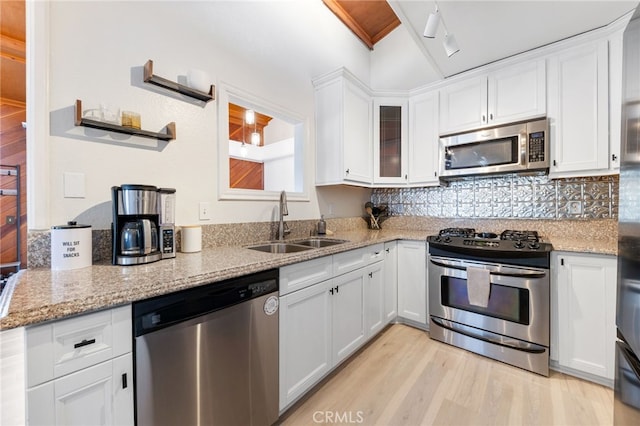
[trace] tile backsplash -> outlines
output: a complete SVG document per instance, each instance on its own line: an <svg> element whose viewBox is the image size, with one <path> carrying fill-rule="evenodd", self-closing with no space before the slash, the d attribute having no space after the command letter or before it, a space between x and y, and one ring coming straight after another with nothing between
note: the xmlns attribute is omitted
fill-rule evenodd
<svg viewBox="0 0 640 426"><path fill-rule="evenodd" d="M602 219L607 218L618 219L618 187L619 181L617 175L552 180L545 174L526 176L514 174L491 177L472 177L450 182L447 186L420 188L394 188L374 189L371 200L374 205L387 205L389 214L393 216L419 216L453 218L508 218L553 219L569 218L574 219Z"/></svg>

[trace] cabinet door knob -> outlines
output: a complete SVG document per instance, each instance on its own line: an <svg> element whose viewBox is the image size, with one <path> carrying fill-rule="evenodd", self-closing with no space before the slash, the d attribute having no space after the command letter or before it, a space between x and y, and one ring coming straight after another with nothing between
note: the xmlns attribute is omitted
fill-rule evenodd
<svg viewBox="0 0 640 426"><path fill-rule="evenodd" d="M387 247L386 252L389 253L390 251L389 247L388 249Z"/></svg>
<svg viewBox="0 0 640 426"><path fill-rule="evenodd" d="M612 154L612 161L617 161L618 159L617 155L616 154Z"/></svg>
<svg viewBox="0 0 640 426"><path fill-rule="evenodd" d="M553 166L557 166L557 164L556 160L553 160Z"/></svg>
<svg viewBox="0 0 640 426"><path fill-rule="evenodd" d="M434 177L437 177L437 172L434 172Z"/></svg>
<svg viewBox="0 0 640 426"><path fill-rule="evenodd" d="M486 116L484 115L482 115L482 123L485 123L486 121Z"/></svg>
<svg viewBox="0 0 640 426"><path fill-rule="evenodd" d="M493 120L493 114L491 114L493 113L489 114L489 119L492 120Z"/></svg>
<svg viewBox="0 0 640 426"><path fill-rule="evenodd" d="M335 288L335 292L338 293L339 291L339 286L336 286Z"/></svg>
<svg viewBox="0 0 640 426"><path fill-rule="evenodd" d="M346 169L346 174L349 174L350 173L350 169Z"/></svg>
<svg viewBox="0 0 640 426"><path fill-rule="evenodd" d="M373 277L373 273L371 272L368 274L371 279Z"/></svg>
<svg viewBox="0 0 640 426"><path fill-rule="evenodd" d="M332 295L334 294L334 290L332 287L329 292L330 292L331 296Z"/></svg>

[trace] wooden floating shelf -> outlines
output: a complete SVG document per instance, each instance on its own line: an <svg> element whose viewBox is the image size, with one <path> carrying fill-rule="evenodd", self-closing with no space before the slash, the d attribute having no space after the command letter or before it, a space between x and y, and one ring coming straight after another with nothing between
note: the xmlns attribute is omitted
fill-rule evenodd
<svg viewBox="0 0 640 426"><path fill-rule="evenodd" d="M208 93L203 92L178 83L153 74L153 60L148 60L144 66L144 82L152 84L205 102L211 101L215 99L215 86L211 85Z"/></svg>
<svg viewBox="0 0 640 426"><path fill-rule="evenodd" d="M133 128L86 118L82 118L82 104L81 100L76 100L75 109L75 125L115 132L125 134L162 140L168 141L176 139L176 132L175 121L167 124L165 132L155 132Z"/></svg>

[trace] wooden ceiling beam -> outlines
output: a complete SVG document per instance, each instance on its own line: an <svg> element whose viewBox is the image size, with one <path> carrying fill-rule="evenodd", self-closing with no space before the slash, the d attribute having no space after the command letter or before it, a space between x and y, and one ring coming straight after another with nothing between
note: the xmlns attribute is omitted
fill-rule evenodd
<svg viewBox="0 0 640 426"><path fill-rule="evenodd" d="M323 2L356 36L371 50L373 50L374 45L402 23L386 0L323 0Z"/></svg>

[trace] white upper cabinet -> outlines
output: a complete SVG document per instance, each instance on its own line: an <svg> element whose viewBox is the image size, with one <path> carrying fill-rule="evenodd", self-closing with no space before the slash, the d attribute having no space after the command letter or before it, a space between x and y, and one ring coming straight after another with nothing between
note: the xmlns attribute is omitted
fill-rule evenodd
<svg viewBox="0 0 640 426"><path fill-rule="evenodd" d="M439 130L441 134L453 133L477 128L486 124L487 92L487 80L485 75L479 77L469 78L447 86L440 90L440 123Z"/></svg>
<svg viewBox="0 0 640 426"><path fill-rule="evenodd" d="M314 80L316 116L316 185L329 185L343 183L368 186L372 184L373 179L372 140L372 100L367 88L344 68Z"/></svg>
<svg viewBox="0 0 640 426"><path fill-rule="evenodd" d="M408 169L408 183L413 185L417 184L426 185L439 185L438 172L438 146L439 142L438 121L438 91L433 91L412 96L409 101L409 136Z"/></svg>
<svg viewBox="0 0 640 426"><path fill-rule="evenodd" d="M546 114L546 84L545 61L541 59L513 65L481 75L465 79L441 88L440 111L440 134L448 134L470 130L478 128L509 123L542 116Z"/></svg>
<svg viewBox="0 0 640 426"><path fill-rule="evenodd" d="M406 98L375 98L373 102L374 108L373 134L374 184L407 184L409 179L407 162L408 158L408 102Z"/></svg>
<svg viewBox="0 0 640 426"><path fill-rule="evenodd" d="M551 148L551 159L550 176L555 177L574 176L594 174L601 174L609 169L609 88L608 43L606 39L565 50L549 58L549 109Z"/></svg>
<svg viewBox="0 0 640 426"><path fill-rule="evenodd" d="M615 173L619 173L620 163L622 116L622 72L623 65L622 61L623 53L623 32L619 31L609 38L609 140L609 169Z"/></svg>

